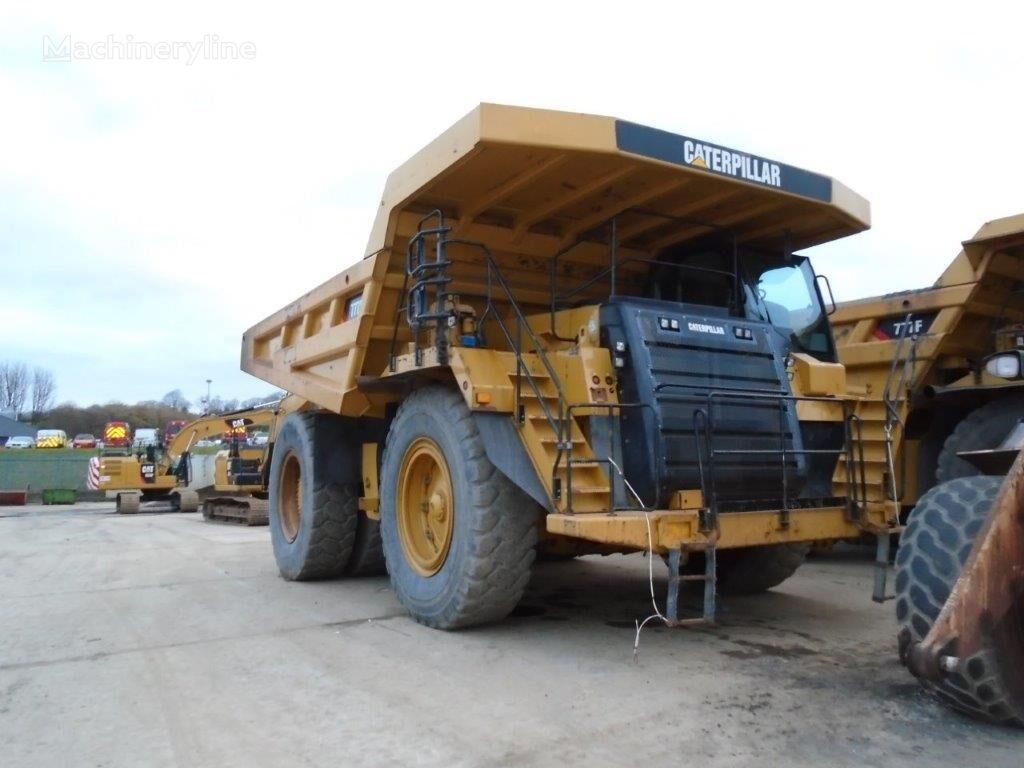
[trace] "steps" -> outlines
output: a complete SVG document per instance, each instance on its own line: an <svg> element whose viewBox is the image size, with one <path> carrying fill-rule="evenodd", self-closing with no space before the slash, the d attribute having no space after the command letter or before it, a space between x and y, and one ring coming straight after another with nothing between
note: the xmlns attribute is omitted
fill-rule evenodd
<svg viewBox="0 0 1024 768"><path fill-rule="evenodd" d="M605 464L599 461L591 450L576 418L567 418L564 423L560 417L560 397L558 387L536 355L524 354L521 359L529 374L518 375L514 367L506 373L513 388L520 377L520 431L524 445L541 480L552 497L559 512L570 512L570 505L572 513L606 512L611 510L611 487L607 477ZM571 450L562 450L559 457L559 428L565 433L565 449L571 445ZM573 462L571 474L572 488L569 488L569 473L567 465L570 455ZM553 472L557 460L558 470Z"/></svg>
<svg viewBox="0 0 1024 768"><path fill-rule="evenodd" d="M881 400L862 400L856 403L853 414L860 420L859 430L855 422L852 429L855 479L859 486L862 470L865 492L861 499L861 491L848 488L845 457L838 463L833 478L834 494L858 499L871 504L887 503L892 495L886 446L886 403ZM899 421L893 419L891 439L894 446L900 445L901 429ZM894 404L901 419L905 417L906 401L901 399Z"/></svg>

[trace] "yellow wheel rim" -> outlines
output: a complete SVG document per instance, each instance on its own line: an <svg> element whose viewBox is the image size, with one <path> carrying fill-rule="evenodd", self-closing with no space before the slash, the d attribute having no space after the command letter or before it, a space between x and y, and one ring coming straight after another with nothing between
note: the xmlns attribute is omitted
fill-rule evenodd
<svg viewBox="0 0 1024 768"><path fill-rule="evenodd" d="M289 542L293 542L298 534L302 505L302 488L301 467L298 457L293 453L289 453L284 457L281 473L281 485L278 501L279 515L282 532Z"/></svg>
<svg viewBox="0 0 1024 768"><path fill-rule="evenodd" d="M419 437L407 448L402 461L397 488L396 508L397 528L407 562L420 575L431 576L437 573L445 562L451 544L454 522L453 488L447 464L438 445L431 438Z"/></svg>

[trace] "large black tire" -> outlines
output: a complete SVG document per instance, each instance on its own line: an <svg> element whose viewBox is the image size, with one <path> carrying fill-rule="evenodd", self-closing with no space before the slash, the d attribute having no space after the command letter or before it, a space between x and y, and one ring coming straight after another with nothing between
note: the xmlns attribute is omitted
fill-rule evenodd
<svg viewBox="0 0 1024 768"><path fill-rule="evenodd" d="M398 598L415 620L434 628L452 629L501 620L517 605L527 585L535 553L539 515L537 505L498 471L486 456L484 445L471 413L459 392L441 387L430 387L414 391L401 405L387 435L381 470L381 534L389 579ZM401 542L396 510L400 472L409 447L426 437L439 449L447 465L451 481L453 519L450 546L437 572L425 577L411 565Z"/></svg>
<svg viewBox="0 0 1024 768"><path fill-rule="evenodd" d="M1019 393L999 398L977 408L965 416L946 439L938 458L936 479L939 483L954 479L979 475L979 470L956 454L961 452L997 448L1024 415L1024 395Z"/></svg>
<svg viewBox="0 0 1024 768"><path fill-rule="evenodd" d="M344 437L334 416L296 412L286 417L275 442L270 471L269 498L269 521L274 554L280 573L285 579L298 581L333 578L343 574L350 559L357 533L359 484L344 479L351 468L339 466L337 459L339 446L343 446ZM289 512L293 500L298 510L298 521Z"/></svg>
<svg viewBox="0 0 1024 768"><path fill-rule="evenodd" d="M805 561L810 546L801 544L783 544L730 550L722 550L717 553L717 590L724 595L747 595L765 592L780 584L792 576Z"/></svg>
<svg viewBox="0 0 1024 768"><path fill-rule="evenodd" d="M911 514L901 540L896 562L896 610L900 658L904 660L911 645L924 639L937 619L958 578L1001 485L1002 478L982 476L955 478L936 486L921 497ZM952 707L976 717L1002 724L1024 725L1024 714L1015 711L1000 672L988 653L980 653L962 662L963 673L950 674L940 685L926 684L926 688Z"/></svg>

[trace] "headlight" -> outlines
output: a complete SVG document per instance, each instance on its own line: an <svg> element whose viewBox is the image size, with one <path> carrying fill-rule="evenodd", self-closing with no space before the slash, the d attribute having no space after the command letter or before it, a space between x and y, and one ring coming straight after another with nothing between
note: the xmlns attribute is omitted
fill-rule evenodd
<svg viewBox="0 0 1024 768"><path fill-rule="evenodd" d="M1009 379L1016 379L1021 377L1021 354L1018 352L1011 352L1007 353L1001 353L990 356L985 363L985 369L989 374L1000 378Z"/></svg>

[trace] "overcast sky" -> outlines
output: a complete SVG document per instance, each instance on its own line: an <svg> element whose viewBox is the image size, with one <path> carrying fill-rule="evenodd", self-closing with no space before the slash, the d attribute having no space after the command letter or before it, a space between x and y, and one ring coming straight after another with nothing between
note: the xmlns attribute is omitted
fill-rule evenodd
<svg viewBox="0 0 1024 768"><path fill-rule="evenodd" d="M809 252L841 300L928 284L983 221L1024 211L1022 5L972 2L945 13L937 3L639 3L413 3L335 3L329 11L302 11L297 4L209 3L4 2L0 17L0 356L53 369L60 399L84 403L158 398L174 387L197 399L211 377L215 395L253 397L274 389L237 370L242 331L361 257L386 173L482 100L612 115L719 143L834 176L872 202L873 230ZM117 54L110 42L164 46L165 61ZM71 61L44 61L58 55L68 37Z"/></svg>

